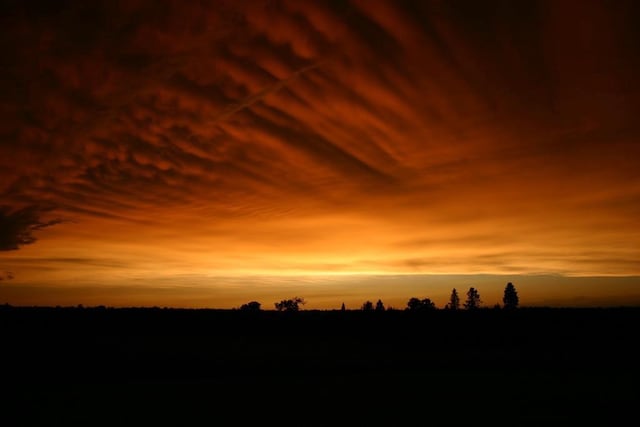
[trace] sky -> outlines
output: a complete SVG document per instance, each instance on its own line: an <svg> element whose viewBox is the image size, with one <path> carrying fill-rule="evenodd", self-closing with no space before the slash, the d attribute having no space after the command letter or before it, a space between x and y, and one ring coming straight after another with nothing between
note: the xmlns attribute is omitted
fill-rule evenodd
<svg viewBox="0 0 640 427"><path fill-rule="evenodd" d="M513 281L523 305L640 305L640 46L640 3L633 1L275 1L33 1L0 1L0 302L21 305L87 305L233 308L255 299L268 308L281 299L303 296L308 308L357 308L367 299L402 308L410 297L428 297L443 307L453 286L463 295L474 285L486 306L500 302L505 284Z"/></svg>

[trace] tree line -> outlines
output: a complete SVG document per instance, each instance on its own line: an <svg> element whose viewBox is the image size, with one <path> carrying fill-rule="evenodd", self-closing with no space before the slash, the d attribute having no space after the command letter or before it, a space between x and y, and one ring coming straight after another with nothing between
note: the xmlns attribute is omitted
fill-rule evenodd
<svg viewBox="0 0 640 427"><path fill-rule="evenodd" d="M482 304L479 292L476 288L470 287L466 294L466 298L462 305L457 289L453 287L449 300L443 309L450 310L474 310L480 308ZM435 303L429 298L422 298L413 297L408 300L405 310L410 311L417 312L437 310ZM503 304L502 308L509 310L516 309L519 305L519 299L517 291L513 284L510 282L506 284L503 295ZM281 312L296 312L307 302L302 298L297 296L291 299L287 299L274 303L275 310ZM363 311L381 311L394 310L392 307L386 308L383 302L379 299L375 304L370 301L365 301L359 309ZM244 304L240 307L241 311L261 311L261 303L252 300L251 302ZM344 302L341 307L342 312L346 310Z"/></svg>

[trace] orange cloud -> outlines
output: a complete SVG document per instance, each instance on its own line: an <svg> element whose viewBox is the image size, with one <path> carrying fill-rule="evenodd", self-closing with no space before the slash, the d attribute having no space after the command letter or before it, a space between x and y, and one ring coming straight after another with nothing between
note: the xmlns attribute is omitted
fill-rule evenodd
<svg viewBox="0 0 640 427"><path fill-rule="evenodd" d="M412 288L410 274L551 274L571 276L639 276L639 131L634 117L640 98L633 4L622 2L614 7L597 1L497 5L424 2L405 7L391 1L310 3L293 1L166 3L140 2L94 5L72 2L46 8L15 2L2 20L1 52L3 58L0 133L0 198L14 210L42 203L56 207L56 213L75 222L45 230L39 243L2 259L3 267L15 273L14 285L59 287L70 281L78 288L122 285L117 298L122 302L130 285L132 301L146 302L163 281L176 280L175 299L194 276L198 283L185 294L218 295L218 305L229 305L253 291L275 296L273 289L291 289L270 280L271 291L251 285L240 293L238 278L340 275L400 275L408 286L382 292L391 297ZM347 280L325 292L317 281L305 281L309 293L363 295L367 292Z"/></svg>

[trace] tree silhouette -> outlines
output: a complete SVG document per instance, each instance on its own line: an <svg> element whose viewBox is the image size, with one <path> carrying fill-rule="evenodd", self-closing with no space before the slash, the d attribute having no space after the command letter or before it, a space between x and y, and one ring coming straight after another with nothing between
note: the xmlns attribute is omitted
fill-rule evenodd
<svg viewBox="0 0 640 427"><path fill-rule="evenodd" d="M275 307L277 311L295 312L299 311L299 305L303 305L306 303L303 298L297 296L292 299L283 300L275 303Z"/></svg>
<svg viewBox="0 0 640 427"><path fill-rule="evenodd" d="M519 302L519 298L516 290L514 285L510 281L506 286L504 292L503 301L505 309L514 309L518 307Z"/></svg>
<svg viewBox="0 0 640 427"><path fill-rule="evenodd" d="M460 307L460 302L458 294L458 293L455 287L453 289L451 293L450 300L446 307L447 308L453 310L458 310Z"/></svg>
<svg viewBox="0 0 640 427"><path fill-rule="evenodd" d="M261 304L256 301L252 301L242 305L239 309L243 311L253 312L260 311L261 309Z"/></svg>
<svg viewBox="0 0 640 427"><path fill-rule="evenodd" d="M374 309L373 304L371 301L367 301L362 305L361 309L364 311L373 311Z"/></svg>
<svg viewBox="0 0 640 427"><path fill-rule="evenodd" d="M341 311L345 311L346 309L344 302L343 304L342 302Z"/></svg>
<svg viewBox="0 0 640 427"><path fill-rule="evenodd" d="M411 298L410 298L407 304L407 309L411 311L416 311L420 308L421 304L421 302L419 298L413 297Z"/></svg>
<svg viewBox="0 0 640 427"><path fill-rule="evenodd" d="M375 309L375 311L381 312L379 311L385 311L385 308L383 302L379 299L376 304Z"/></svg>
<svg viewBox="0 0 640 427"><path fill-rule="evenodd" d="M467 293L467 299L465 303L464 304L465 309L470 310L476 309L480 307L481 303L480 296L478 292L474 287L470 287L469 291Z"/></svg>
<svg viewBox="0 0 640 427"><path fill-rule="evenodd" d="M407 304L407 310L412 311L426 311L433 310L436 308L434 303L428 298L420 300L419 298L411 297Z"/></svg>

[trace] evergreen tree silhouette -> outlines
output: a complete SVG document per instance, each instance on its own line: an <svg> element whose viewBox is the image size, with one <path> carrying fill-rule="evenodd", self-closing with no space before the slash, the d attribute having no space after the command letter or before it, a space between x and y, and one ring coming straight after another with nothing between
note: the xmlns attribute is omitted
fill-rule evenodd
<svg viewBox="0 0 640 427"><path fill-rule="evenodd" d="M341 306L341 311L345 311L346 309L345 305L343 302Z"/></svg>
<svg viewBox="0 0 640 427"><path fill-rule="evenodd" d="M474 287L470 287L469 291L467 293L467 299L465 303L464 304L465 309L469 310L473 310L479 308L481 303L480 296L478 292Z"/></svg>
<svg viewBox="0 0 640 427"><path fill-rule="evenodd" d="M375 309L375 311L385 311L385 308L383 302L379 299L376 304Z"/></svg>
<svg viewBox="0 0 640 427"><path fill-rule="evenodd" d="M453 310L458 310L460 307L460 300L456 288L453 288L452 292L451 293L450 300L446 307L447 308Z"/></svg>
<svg viewBox="0 0 640 427"><path fill-rule="evenodd" d="M506 286L504 292L503 301L505 309L514 309L518 307L519 302L519 298L516 290L514 285L510 281Z"/></svg>

